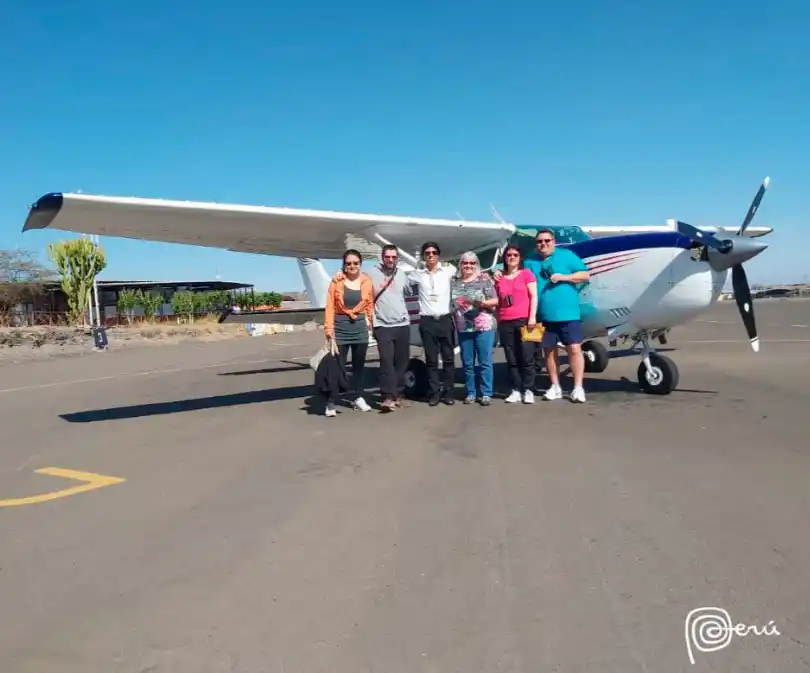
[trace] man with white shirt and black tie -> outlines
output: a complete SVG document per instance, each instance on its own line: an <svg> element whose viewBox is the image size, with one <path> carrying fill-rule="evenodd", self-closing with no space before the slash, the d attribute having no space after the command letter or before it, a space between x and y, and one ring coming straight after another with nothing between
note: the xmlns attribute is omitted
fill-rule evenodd
<svg viewBox="0 0 810 673"><path fill-rule="evenodd" d="M421 248L421 257L425 262L425 267L407 273L409 282L418 287L419 312L420 316L419 330L425 354L425 359L429 376L429 406L437 406L441 400L448 405L453 405L455 401L453 395L455 372L454 362L455 336L455 329L452 317L451 298L451 282L457 270L452 266L443 267L440 263L440 247L434 242L425 242ZM440 376L438 364L439 356L442 360L442 375Z"/></svg>

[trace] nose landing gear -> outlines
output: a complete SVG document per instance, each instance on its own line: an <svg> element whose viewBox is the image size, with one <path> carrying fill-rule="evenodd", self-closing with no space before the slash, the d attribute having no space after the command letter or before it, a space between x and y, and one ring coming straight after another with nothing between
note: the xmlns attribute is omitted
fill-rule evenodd
<svg viewBox="0 0 810 673"><path fill-rule="evenodd" d="M644 335L640 339L642 346L642 362L638 365L637 376L640 387L647 394L665 395L670 394L677 386L679 382L679 372L677 366L673 360L656 352L650 347L648 335Z"/></svg>

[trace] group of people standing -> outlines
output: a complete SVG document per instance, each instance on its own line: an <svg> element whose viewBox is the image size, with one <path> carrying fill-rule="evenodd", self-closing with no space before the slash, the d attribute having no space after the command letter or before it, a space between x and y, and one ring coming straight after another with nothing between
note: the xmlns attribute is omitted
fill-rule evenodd
<svg viewBox="0 0 810 673"><path fill-rule="evenodd" d="M536 253L523 260L519 247L510 244L503 252L504 266L490 275L482 270L475 252L464 253L459 260L460 269L440 263L441 250L435 242L427 242L420 248L425 267L407 271L398 266L398 251L395 245L383 246L381 262L365 273L360 271L362 257L355 249L343 254L343 268L333 278L328 290L324 327L327 341L335 347L344 366L351 351L354 407L365 412L371 409L364 397L363 375L371 333L379 344L381 409L388 412L409 406L403 394L410 349L410 317L405 300L415 289L418 293L419 326L429 377L429 405L454 404L455 346L460 348L466 388L465 404L491 405L494 390L493 359L496 330L505 354L512 389L505 402L533 404L538 354L543 353L551 384L542 397L550 401L564 397L559 383L558 344L566 348L574 381L570 400L584 403L582 337L578 286L590 278L585 264L573 251L557 247L552 230L542 229L535 234ZM336 416L336 398L327 401L326 416ZM537 324L542 324L542 338L537 340Z"/></svg>

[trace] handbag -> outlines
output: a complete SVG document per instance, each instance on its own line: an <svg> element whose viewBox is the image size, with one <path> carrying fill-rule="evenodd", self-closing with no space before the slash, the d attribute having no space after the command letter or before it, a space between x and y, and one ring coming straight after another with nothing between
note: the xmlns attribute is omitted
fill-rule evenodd
<svg viewBox="0 0 810 673"><path fill-rule="evenodd" d="M537 322L533 330L529 330L528 325L521 326L521 340L527 342L541 342L545 333L545 329L543 325Z"/></svg>
<svg viewBox="0 0 810 673"><path fill-rule="evenodd" d="M310 368L316 372L323 358L328 354L336 355L337 351L337 348L334 340L330 339L329 343L325 344L310 358L309 363Z"/></svg>

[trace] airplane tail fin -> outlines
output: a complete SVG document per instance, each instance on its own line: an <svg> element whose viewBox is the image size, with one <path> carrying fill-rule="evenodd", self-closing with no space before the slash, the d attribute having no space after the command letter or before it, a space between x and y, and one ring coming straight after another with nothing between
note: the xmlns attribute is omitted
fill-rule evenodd
<svg viewBox="0 0 810 673"><path fill-rule="evenodd" d="M308 300L312 308L324 308L326 304L328 287L331 281L321 260L310 258L298 258L297 262L303 279Z"/></svg>

